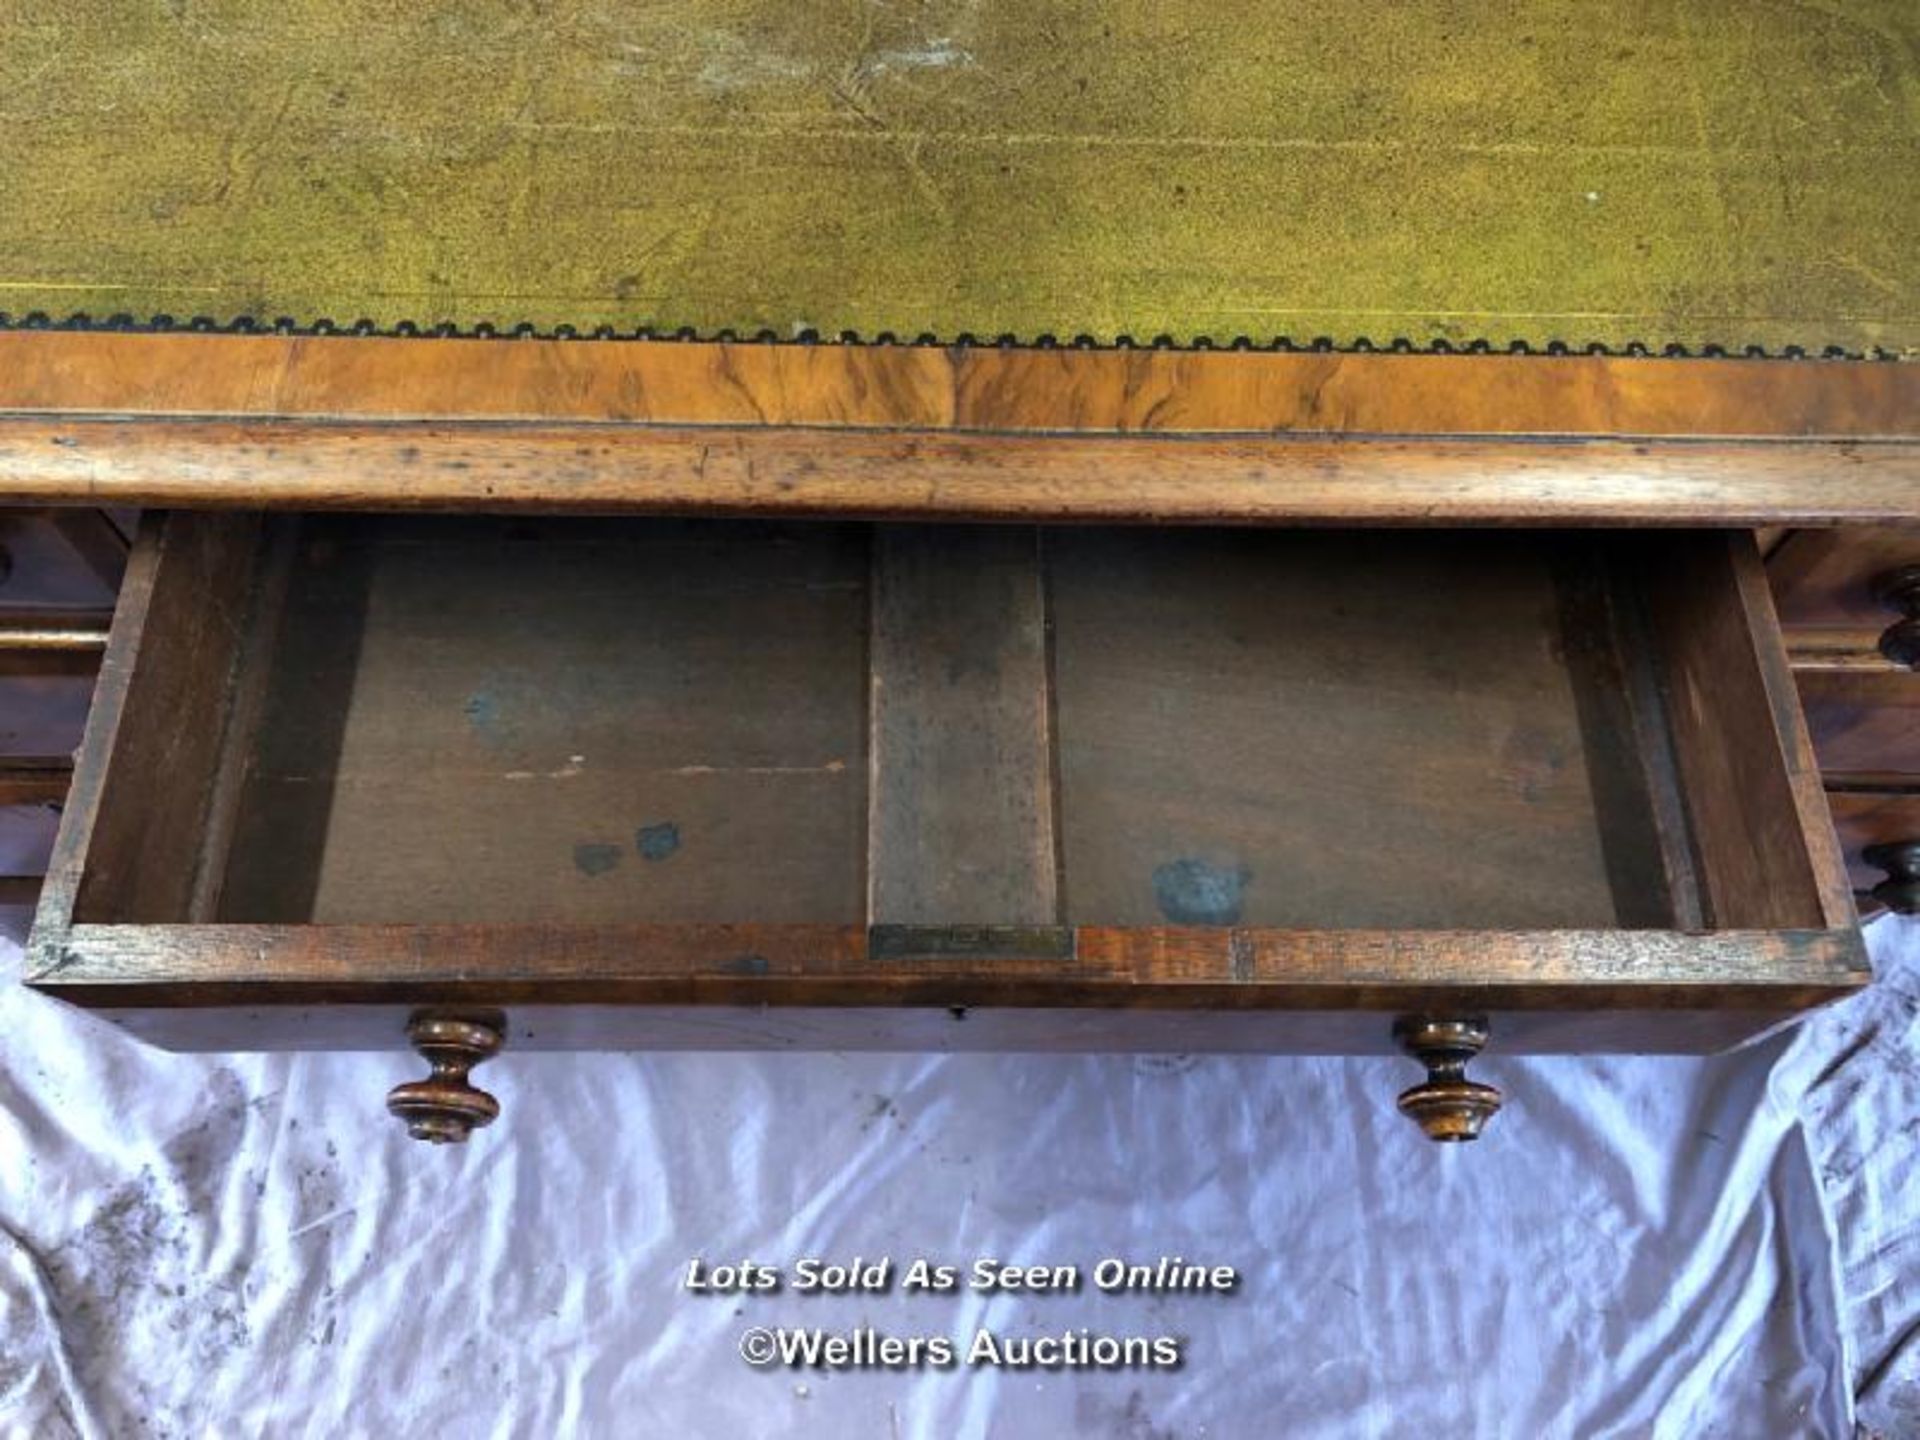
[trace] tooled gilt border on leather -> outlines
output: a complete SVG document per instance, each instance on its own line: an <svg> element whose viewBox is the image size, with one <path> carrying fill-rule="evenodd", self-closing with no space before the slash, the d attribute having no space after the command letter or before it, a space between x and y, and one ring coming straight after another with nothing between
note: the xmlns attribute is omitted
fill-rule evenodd
<svg viewBox="0 0 1920 1440"><path fill-rule="evenodd" d="M1053 334L980 336L966 331L945 339L928 332L905 338L888 330L868 336L850 330L828 335L809 329L787 337L766 328L752 333L724 327L716 330L557 326L545 329L526 323L505 327L483 320L466 326L446 321L425 324L404 320L385 327L367 318L344 324L323 317L305 324L287 316L268 320L243 315L224 320L203 315L182 320L164 313L143 319L124 313L99 318L80 312L59 319L37 310L19 316L0 311L0 331L239 334L444 339L551 339L585 341L719 342L795 346L828 345L928 348L1025 348L1103 351L1148 350L1183 352L1229 351L1283 353L1570 356L1581 355L1627 358L1809 360L1902 363L1902 353L1875 346L1855 351L1842 347L1700 345L1550 341L1539 345L1519 340L1501 346L1484 339L1454 343L1440 338L1421 345L1401 336L1381 343L1364 336L1341 342L1325 336L1303 340L1282 336L1260 341L1243 335L1223 340L1200 336L1183 343L1166 334L1142 341L1126 334L1105 342L1083 334L1065 340Z"/></svg>

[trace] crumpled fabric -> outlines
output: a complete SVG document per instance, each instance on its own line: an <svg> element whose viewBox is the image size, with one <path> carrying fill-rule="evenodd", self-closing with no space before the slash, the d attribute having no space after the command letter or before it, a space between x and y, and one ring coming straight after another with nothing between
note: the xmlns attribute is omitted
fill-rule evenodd
<svg viewBox="0 0 1920 1440"><path fill-rule="evenodd" d="M509 1054L479 1072L505 1116L463 1149L408 1142L381 1109L385 1089L420 1069L412 1055L172 1055L18 986L16 949L0 997L0 1428L8 1436L1095 1436L1147 1440L1194 1436L1785 1436L1920 1435L1920 1026L1920 923L1885 918L1869 928L1877 985L1792 1031L1721 1058L1521 1059L1491 1055L1475 1067L1510 1098L1477 1146L1431 1146L1391 1106L1416 1073L1405 1061L1191 1057ZM811 1370L746 1365L740 1338L757 1327L930 1336L1169 1335L1182 1344L1179 1369L991 1368ZM1238 1270L1233 1293L904 1294L896 1277L913 1260L1061 1265L1168 1256ZM791 1267L804 1258L894 1260L896 1286L885 1295L695 1294L684 1287L690 1261Z"/></svg>

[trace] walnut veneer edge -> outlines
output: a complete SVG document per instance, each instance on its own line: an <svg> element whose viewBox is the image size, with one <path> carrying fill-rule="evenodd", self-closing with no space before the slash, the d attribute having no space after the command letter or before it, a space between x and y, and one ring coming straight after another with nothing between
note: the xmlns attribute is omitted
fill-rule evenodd
<svg viewBox="0 0 1920 1440"><path fill-rule="evenodd" d="M1813 525L1920 520L1920 366L1891 362L941 347L734 342L396 338L14 331L0 334L0 503L56 502L194 507L628 511L1386 524Z"/></svg>

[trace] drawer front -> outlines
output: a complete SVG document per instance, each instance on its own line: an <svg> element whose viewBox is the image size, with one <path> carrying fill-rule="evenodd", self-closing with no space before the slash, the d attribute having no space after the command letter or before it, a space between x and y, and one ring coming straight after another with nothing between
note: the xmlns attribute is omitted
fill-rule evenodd
<svg viewBox="0 0 1920 1440"><path fill-rule="evenodd" d="M1876 525L1788 532L1770 551L1766 566L1777 601L1780 621L1791 637L1798 630L1850 630L1879 635L1897 616L1875 592L1875 579L1920 562L1920 526Z"/></svg>
<svg viewBox="0 0 1920 1440"><path fill-rule="evenodd" d="M1876 773L1920 777L1920 675L1902 671L1798 670L1795 675L1821 771L1836 777Z"/></svg>
<svg viewBox="0 0 1920 1440"><path fill-rule="evenodd" d="M51 855L57 829L59 810L58 803L43 802L0 805L0 874L24 876L42 876Z"/></svg>
<svg viewBox="0 0 1920 1440"><path fill-rule="evenodd" d="M1712 1048L1852 989L1866 977L1853 911L1758 557L1750 536L922 528L179 514L152 522L130 575L107 669L60 842L63 876L34 941L35 984L180 1041L243 1022L235 1047L297 1042L311 1006L421 1007L413 1043L469 1066L499 1047L519 1006L633 1013L632 1024L514 1027L517 1044L575 1043L592 1033L737 1046L1372 1049L1394 1035L1430 1072L1407 1107L1429 1132L1460 1139L1491 1102L1459 1072L1486 1039L1515 1048ZM394 1102L431 1139L480 1123L481 1101L422 1081Z"/></svg>
<svg viewBox="0 0 1920 1440"><path fill-rule="evenodd" d="M1920 799L1920 783L1901 791L1832 791L1828 798L1851 881L1865 906L1911 914L1920 909Z"/></svg>
<svg viewBox="0 0 1920 1440"><path fill-rule="evenodd" d="M1773 547L1769 568L1813 745L1822 769L1849 874L1865 906L1909 913L1920 907L1920 745L1920 606L1920 528L1882 526L1874 528L1792 532Z"/></svg>
<svg viewBox="0 0 1920 1440"><path fill-rule="evenodd" d="M119 526L123 522L97 509L0 511L0 606L16 611L42 609L109 611L113 606L126 561L128 539Z"/></svg>
<svg viewBox="0 0 1920 1440"><path fill-rule="evenodd" d="M1884 773L1920 776L1920 677L1912 669L1920 660L1920 527L1877 526L1868 528L1792 532L1779 542L1769 558L1769 572L1820 763L1831 774Z"/></svg>

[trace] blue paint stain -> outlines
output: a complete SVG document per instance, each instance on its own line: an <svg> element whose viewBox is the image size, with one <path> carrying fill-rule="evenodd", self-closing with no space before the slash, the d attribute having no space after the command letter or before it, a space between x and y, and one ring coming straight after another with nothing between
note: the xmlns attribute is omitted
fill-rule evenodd
<svg viewBox="0 0 1920 1440"><path fill-rule="evenodd" d="M1194 858L1181 858L1156 867L1152 877L1158 908L1169 923L1187 925L1234 925L1240 921L1245 888L1252 875L1245 867L1225 868Z"/></svg>
<svg viewBox="0 0 1920 1440"><path fill-rule="evenodd" d="M619 846L606 843L583 843L575 846L573 856L575 867L588 876L598 876L610 872L619 864L622 852Z"/></svg>
<svg viewBox="0 0 1920 1440"><path fill-rule="evenodd" d="M636 834L636 846L642 858L650 862L663 861L677 852L681 844L681 837L677 824L669 821L641 826Z"/></svg>
<svg viewBox="0 0 1920 1440"><path fill-rule="evenodd" d="M480 690L469 696L462 708L470 726L476 731L489 736L497 729L499 718L499 705L497 699L490 691Z"/></svg>

